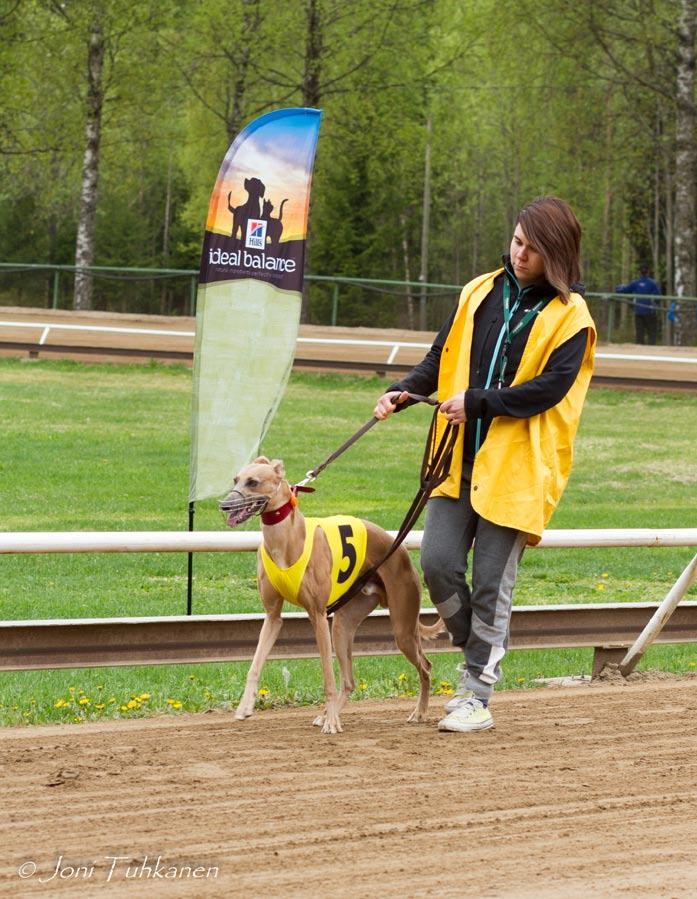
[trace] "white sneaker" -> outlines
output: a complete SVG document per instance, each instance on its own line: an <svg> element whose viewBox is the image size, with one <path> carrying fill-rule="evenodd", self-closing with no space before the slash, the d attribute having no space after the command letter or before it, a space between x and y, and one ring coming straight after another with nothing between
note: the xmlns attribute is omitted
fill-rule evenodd
<svg viewBox="0 0 697 899"><path fill-rule="evenodd" d="M452 697L444 704L444 711L448 714L452 712L463 702L474 697L473 691L466 686L468 678L467 670L464 662L457 665L457 669L460 673L460 678L459 683Z"/></svg>
<svg viewBox="0 0 697 899"><path fill-rule="evenodd" d="M493 727L494 721L490 711L479 699L472 697L460 702L457 707L438 723L439 731L464 732L470 732L484 730Z"/></svg>

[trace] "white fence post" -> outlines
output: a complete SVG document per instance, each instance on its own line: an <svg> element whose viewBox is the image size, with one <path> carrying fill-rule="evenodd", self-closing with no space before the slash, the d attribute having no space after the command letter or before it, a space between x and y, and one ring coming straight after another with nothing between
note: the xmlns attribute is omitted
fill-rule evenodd
<svg viewBox="0 0 697 899"><path fill-rule="evenodd" d="M697 555L695 555L671 589L633 645L629 649L619 666L620 672L625 676L633 671L636 665L666 624L689 588L697 577Z"/></svg>

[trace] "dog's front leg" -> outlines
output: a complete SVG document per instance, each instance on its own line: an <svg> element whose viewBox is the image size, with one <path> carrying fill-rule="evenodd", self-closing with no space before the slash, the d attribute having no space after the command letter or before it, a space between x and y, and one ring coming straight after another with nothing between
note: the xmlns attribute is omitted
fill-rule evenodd
<svg viewBox="0 0 697 899"><path fill-rule="evenodd" d="M259 678L265 662L277 638L283 623L281 616L282 600L275 609L268 611L262 626L257 647L249 670L243 695L235 713L235 718L241 720L252 715L255 703Z"/></svg>
<svg viewBox="0 0 697 899"><path fill-rule="evenodd" d="M343 732L338 712L338 696L332 663L332 645L329 624L325 613L311 615L311 617L321 660L324 682L326 703L326 707L322 725L322 734L332 734Z"/></svg>

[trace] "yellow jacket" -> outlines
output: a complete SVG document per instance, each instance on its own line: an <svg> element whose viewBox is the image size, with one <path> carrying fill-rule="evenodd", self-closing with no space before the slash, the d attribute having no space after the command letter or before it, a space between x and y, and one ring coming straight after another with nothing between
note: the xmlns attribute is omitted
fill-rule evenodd
<svg viewBox="0 0 697 899"><path fill-rule="evenodd" d="M365 560L367 541L367 531L365 523L360 519L348 516L335 515L323 518L305 518L305 541L300 557L289 568L283 569L277 566L262 544L260 552L262 562L265 572L276 592L286 600L296 605L300 605L297 599L311 554L316 530L320 528L325 533L331 553L332 561L331 582L329 586L326 602L328 605L348 590L359 574Z"/></svg>
<svg viewBox="0 0 697 899"><path fill-rule="evenodd" d="M572 293L566 305L556 296L538 314L533 324L512 386L528 381L542 373L552 352L582 329L589 328L589 336L583 361L576 380L567 394L555 407L529 418L495 417L475 459L472 476L471 503L476 512L489 521L525 532L531 545L538 542L564 490L572 467L574 438L593 369L596 336L595 325L582 296ZM457 312L441 354L438 384L438 399L442 402L469 386L470 356L475 312L492 288L500 269L474 279L463 288ZM432 494L457 498L460 492L464 431L461 426L449 476ZM447 423L439 413L438 426L440 434Z"/></svg>

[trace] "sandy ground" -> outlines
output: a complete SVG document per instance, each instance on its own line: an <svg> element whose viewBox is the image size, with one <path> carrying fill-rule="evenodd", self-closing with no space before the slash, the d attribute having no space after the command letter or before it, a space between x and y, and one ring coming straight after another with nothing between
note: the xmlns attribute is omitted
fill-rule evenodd
<svg viewBox="0 0 697 899"><path fill-rule="evenodd" d="M41 338L44 346L71 346L193 352L195 319L186 317L52 310L21 307L0 307L0 356L28 356L28 350L8 347L5 342L36 345ZM389 359L410 366L421 360L436 333L393 329L355 328L301 325L296 358L306 360L330 360L374 363L376 372ZM636 346L630 343L599 346L595 370L597 377L634 378L697 383L697 347ZM40 351L41 358L72 358L88 362L148 361L148 356L115 356L96 348L91 354ZM415 343L422 346L402 346L393 358L391 346L326 344L302 342L302 338L380 341ZM112 331L44 329L46 325L136 329L142 333L120 333Z"/></svg>
<svg viewBox="0 0 697 899"><path fill-rule="evenodd" d="M636 684L554 688L498 694L494 707L496 728L476 735L439 734L435 727L442 699L434 698L429 725L405 724L412 700L351 703L344 715L344 734L327 738L311 726L312 708L260 712L244 723L225 713L0 730L2 778L0 896L105 896L138 895L276 897L374 897L468 896L489 897L685 897L697 895L697 682L693 679L668 679Z"/></svg>

